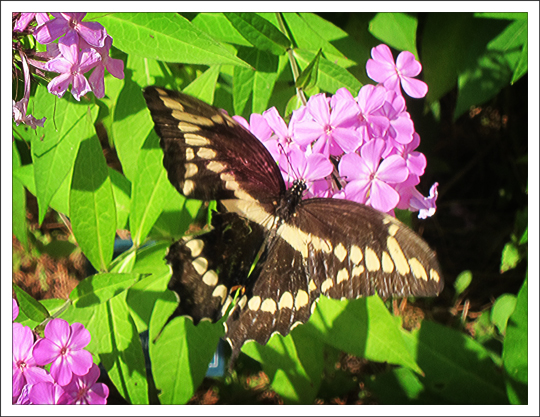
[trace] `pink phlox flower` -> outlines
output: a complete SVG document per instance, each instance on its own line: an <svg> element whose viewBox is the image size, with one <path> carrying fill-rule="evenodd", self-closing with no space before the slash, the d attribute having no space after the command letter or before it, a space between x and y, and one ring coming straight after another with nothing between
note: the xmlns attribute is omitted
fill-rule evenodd
<svg viewBox="0 0 540 417"><path fill-rule="evenodd" d="M361 140L356 132L354 128L358 122L359 109L354 100L342 99L336 99L331 109L329 101L322 93L310 97L306 107L307 110L304 118L293 125L294 133L294 140L302 146L314 142L313 147L314 153L321 153L326 156L333 155L340 155L343 153L353 152L361 145Z"/></svg>
<svg viewBox="0 0 540 417"><path fill-rule="evenodd" d="M109 391L107 385L97 382L100 374L99 368L97 365L93 364L87 374L80 376L75 376L69 384L64 387L66 404L82 404L86 405L95 404L106 404Z"/></svg>
<svg viewBox="0 0 540 417"><path fill-rule="evenodd" d="M30 386L28 397L32 405L33 404L47 405L62 404L68 404L69 398L65 394L64 388L58 384L54 382L40 382Z"/></svg>
<svg viewBox="0 0 540 417"><path fill-rule="evenodd" d="M307 153L303 151L297 146L293 144L289 148L286 156L282 156L279 164L282 174L287 185L289 187L297 180L301 180L305 181L307 188L304 194L304 198L310 198L316 196L320 196L328 191L328 182L324 180L333 172L333 165L328 158L319 153Z"/></svg>
<svg viewBox="0 0 540 417"><path fill-rule="evenodd" d="M70 84L73 84L71 93L78 102L82 96L91 90L90 84L83 74L92 69L100 61L100 55L93 49L87 48L79 52L79 45L72 34L65 37L71 39L71 43L67 44L61 43L59 47L61 55L48 62L46 66L47 70L60 73L60 75L53 79L48 85L48 91L62 98Z"/></svg>
<svg viewBox="0 0 540 417"><path fill-rule="evenodd" d="M383 139L373 139L360 147L360 156L356 153L347 154L342 157L339 166L339 172L341 176L346 178L348 182L344 189L348 199L372 206L374 208L383 212L388 212L397 206L399 199L399 195L391 185L397 184L406 180L409 174L405 162L400 155L392 155L380 162L386 145Z"/></svg>
<svg viewBox="0 0 540 417"><path fill-rule="evenodd" d="M364 142L365 142L375 137L384 137L388 128L390 123L388 119L385 115L378 111L384 105L387 91L384 87L367 84L360 89L357 99L358 105L360 112L359 116L360 120L359 129L360 135Z"/></svg>
<svg viewBox="0 0 540 417"><path fill-rule="evenodd" d="M69 383L72 378L72 374L79 375L85 375L93 364L92 355L83 348L87 346L91 339L90 333L79 323L74 323L71 327L65 320L59 319L54 319L47 324L44 332L45 338L38 341L33 350L33 354L37 364L44 365L51 363L50 374L59 384L63 386Z"/></svg>
<svg viewBox="0 0 540 417"><path fill-rule="evenodd" d="M275 107L272 107L264 112L263 116L267 123L270 128L277 138L278 142L284 144L292 142L293 133L291 124L287 125Z"/></svg>
<svg viewBox="0 0 540 417"><path fill-rule="evenodd" d="M120 79L124 79L124 62L119 59L114 59L109 56L110 49L113 41L111 36L107 35L103 47L95 47L101 58L94 69L88 80L96 97L102 99L105 95L105 90L104 81L105 69L116 78ZM80 46L84 48L85 44L89 47L93 47L82 40Z"/></svg>
<svg viewBox="0 0 540 417"><path fill-rule="evenodd" d="M385 101L382 107L377 110L377 114L385 117L389 120L389 125L387 130L387 134L396 141L402 144L406 144L411 142L414 131L414 124L410 117L410 115L406 110L405 101L402 96L397 94L393 91L387 91Z"/></svg>
<svg viewBox="0 0 540 417"><path fill-rule="evenodd" d="M421 64L417 61L412 53L404 51L399 54L397 60L397 64L394 60L391 50L387 45L382 44L372 49L371 54L373 59L369 59L366 65L366 70L369 77L379 83L383 83L385 87L392 90L401 95L400 87L400 83L404 90L410 97L417 98L424 97L427 93L428 89L427 84L422 81L412 78L416 76L421 72L422 68Z"/></svg>
<svg viewBox="0 0 540 417"><path fill-rule="evenodd" d="M21 393L22 388L27 384L31 384L46 380L50 380L50 377L44 369L38 366L32 354L32 350L34 345L34 334L30 328L19 323L13 323L13 337L12 348L13 352L12 365L13 370L12 379L12 396L16 399Z"/></svg>
<svg viewBox="0 0 540 417"><path fill-rule="evenodd" d="M47 13L21 13L20 17L17 20L13 28L13 31L23 32L28 26L35 17L39 27L50 20L50 19Z"/></svg>
<svg viewBox="0 0 540 417"><path fill-rule="evenodd" d="M107 36L105 28L99 22L81 22L87 13L51 13L55 19L49 21L36 29L34 36L39 43L43 44L47 44L51 43L62 35L67 35L59 40L60 44L70 45L72 40L68 39L68 35L73 35L77 44L79 41L79 36L83 39L90 45L94 47L103 47Z"/></svg>

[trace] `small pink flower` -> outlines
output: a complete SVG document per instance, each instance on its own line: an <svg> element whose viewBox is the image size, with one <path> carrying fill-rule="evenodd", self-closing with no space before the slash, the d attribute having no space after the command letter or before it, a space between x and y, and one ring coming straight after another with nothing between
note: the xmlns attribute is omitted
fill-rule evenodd
<svg viewBox="0 0 540 417"><path fill-rule="evenodd" d="M394 185L405 181L409 174L402 156L392 155L381 162L381 158L386 146L383 139L373 139L362 146L360 150L361 156L356 153L347 154L342 157L339 166L339 173L349 181L344 190L347 198L363 204L367 204L380 211L387 212L394 209L399 201L399 194L390 184Z"/></svg>
<svg viewBox="0 0 540 417"><path fill-rule="evenodd" d="M72 94L76 100L80 101L80 97L92 90L90 84L83 75L95 66L100 61L100 55L93 49L86 48L79 53L79 45L76 41L74 35L66 35L66 39L69 36L71 40L69 44L60 43L59 47L61 55L48 62L46 66L47 70L60 73L60 75L53 79L48 85L48 91L62 98L70 84L73 84L72 90Z"/></svg>
<svg viewBox="0 0 540 417"><path fill-rule="evenodd" d="M62 399L68 404L106 404L109 393L109 389L105 384L97 382L100 372L97 365L93 364L91 368L87 374L82 376L75 376L67 386L63 387L65 394L65 398Z"/></svg>
<svg viewBox="0 0 540 417"><path fill-rule="evenodd" d="M15 399L21 394L21 391L26 384L31 384L43 381L51 380L45 369L39 367L32 355L32 349L34 345L34 334L30 328L19 323L13 323L13 342L12 346L13 350L12 366L13 370L12 380L13 392L12 394Z"/></svg>
<svg viewBox="0 0 540 417"><path fill-rule="evenodd" d="M74 323L71 327L65 320L59 319L54 319L47 324L44 332L45 338L38 341L34 347L33 352L36 363L40 365L45 365L51 363L50 374L60 385L64 386L70 382L73 374L78 375L85 375L93 364L92 355L84 349L91 340L90 334L81 323Z"/></svg>
<svg viewBox="0 0 540 417"><path fill-rule="evenodd" d="M67 35L58 42L61 44L67 42L66 36L72 34L76 39L77 44L79 41L79 36L92 46L97 47L103 47L107 33L103 26L97 22L81 22L87 13L51 13L55 19L49 21L37 28L33 35L40 44L48 44L52 42L63 35Z"/></svg>
<svg viewBox="0 0 540 417"><path fill-rule="evenodd" d="M414 55L408 51L404 51L399 54L397 59L397 63L395 62L390 49L387 45L382 44L372 49L371 54L373 59L369 59L366 65L366 70L369 77L379 83L383 83L385 87L400 93L400 83L404 90L410 97L417 98L424 97L427 93L428 89L427 84L422 81L412 78L416 76L421 72L422 68L421 64L415 60Z"/></svg>

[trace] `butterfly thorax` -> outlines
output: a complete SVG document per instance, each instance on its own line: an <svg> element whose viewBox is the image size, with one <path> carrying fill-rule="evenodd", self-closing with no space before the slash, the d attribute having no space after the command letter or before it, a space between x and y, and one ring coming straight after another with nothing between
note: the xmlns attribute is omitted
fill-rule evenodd
<svg viewBox="0 0 540 417"><path fill-rule="evenodd" d="M285 221L288 221L290 217L294 214L298 205L302 199L303 193L307 188L305 181L301 179L294 180L294 182L292 187L287 190L283 198L282 198L276 211L277 216Z"/></svg>

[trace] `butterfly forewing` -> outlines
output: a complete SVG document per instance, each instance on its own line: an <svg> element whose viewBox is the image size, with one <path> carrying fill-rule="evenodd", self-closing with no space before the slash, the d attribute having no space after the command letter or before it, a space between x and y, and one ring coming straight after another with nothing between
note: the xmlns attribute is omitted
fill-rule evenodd
<svg viewBox="0 0 540 417"><path fill-rule="evenodd" d="M275 162L261 143L229 116L210 105L184 94L156 87L149 87L144 90L144 95L153 118L156 130L161 139L160 143L164 153L164 163L169 179L179 192L187 197L204 200L246 199L255 200L261 204L272 204L271 199L284 191L284 185Z"/></svg>

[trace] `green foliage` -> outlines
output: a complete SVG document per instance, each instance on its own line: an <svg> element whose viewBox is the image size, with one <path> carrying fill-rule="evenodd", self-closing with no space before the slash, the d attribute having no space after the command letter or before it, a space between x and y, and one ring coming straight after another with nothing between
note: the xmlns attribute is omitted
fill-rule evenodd
<svg viewBox="0 0 540 417"><path fill-rule="evenodd" d="M35 328L55 316L85 325L93 337L88 349L103 366L122 397L132 404L186 404L201 383L223 331L222 323L195 325L185 317L167 321L178 303L167 287L171 272L163 259L172 239L179 239L193 223L204 224L208 212L201 202L183 198L170 184L162 164L162 153L141 89L154 84L181 90L243 116L275 106L288 114L300 105L295 86L309 95L321 92L333 93L345 86L354 96L366 80L363 67L372 47L384 42L397 50L408 50L422 59L424 80L429 84L428 105L436 110L440 99L452 89L457 89L456 119L471 107L481 105L527 73L527 17L521 14L428 13L421 26L417 15L401 13L358 14L352 17L358 28L346 31L312 13L255 14L251 13L198 13L190 19L174 13L93 13L85 19L100 22L114 39L114 54L125 61L125 77L122 81L106 75L106 97L98 102L90 93L78 103L68 93L60 100L39 84L31 99L34 114L47 117L45 127L33 132L23 125L13 127L13 233L25 247L32 239L26 219L25 189L37 197L40 224L50 208L69 218L77 244L98 272L82 281L71 293L68 301L56 299L36 301L19 287L13 286L22 312L16 321ZM518 294L503 294L476 324L477 338L427 320L418 329L408 333L379 297L340 302L322 297L308 324L295 328L289 336L274 335L265 347L252 342L244 345L243 352L261 365L270 380L271 388L290 404L309 404L329 392L341 396L359 384L333 368L339 350L386 366L386 372L365 381L381 404L527 404L527 280ZM502 252L501 273L516 267L527 255L528 228L526 211L518 216L514 233ZM122 173L107 166L95 126L102 125L122 165ZM112 260L116 230L130 230L134 247ZM455 282L456 297L464 293L473 279L470 271L464 271ZM140 335L147 330L150 336L149 349L151 372L147 372ZM30 161L25 160L19 149L30 146ZM300 79L294 79L289 65L297 65Z"/></svg>

